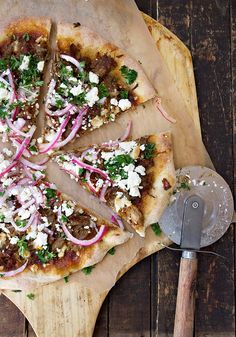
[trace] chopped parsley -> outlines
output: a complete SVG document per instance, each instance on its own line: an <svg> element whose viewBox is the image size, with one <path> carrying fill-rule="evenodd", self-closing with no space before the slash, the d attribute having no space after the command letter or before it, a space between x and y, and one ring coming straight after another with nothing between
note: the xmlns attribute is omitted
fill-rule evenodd
<svg viewBox="0 0 236 337"><path fill-rule="evenodd" d="M146 145L145 143L144 158L147 159L152 159L154 157L155 149L156 146L155 143L147 143Z"/></svg>
<svg viewBox="0 0 236 337"><path fill-rule="evenodd" d="M35 298L35 294L31 293L30 293L26 295L30 300L34 300Z"/></svg>
<svg viewBox="0 0 236 337"><path fill-rule="evenodd" d="M55 189L47 188L46 189L46 197L49 201L50 200L56 197L56 190Z"/></svg>
<svg viewBox="0 0 236 337"><path fill-rule="evenodd" d="M4 191L2 192L0 192L0 196L2 196L6 193Z"/></svg>
<svg viewBox="0 0 236 337"><path fill-rule="evenodd" d="M110 178L114 180L119 176L123 179L127 179L128 175L126 171L125 173L124 167L130 164L133 164L134 162L130 155L126 154L121 154L109 159L109 160L104 163L104 164L106 171L108 171Z"/></svg>
<svg viewBox="0 0 236 337"><path fill-rule="evenodd" d="M26 240L25 242L25 237L23 237L20 240L19 239L17 243L18 247L18 251L20 256L25 257L25 252L27 251L28 247Z"/></svg>
<svg viewBox="0 0 236 337"><path fill-rule="evenodd" d="M92 274L91 273L92 271L95 266L88 266L90 267L86 267L82 269L82 272L86 275Z"/></svg>
<svg viewBox="0 0 236 337"><path fill-rule="evenodd" d="M68 217L63 214L61 216L61 221L64 222L68 222L69 221Z"/></svg>
<svg viewBox="0 0 236 337"><path fill-rule="evenodd" d="M23 36L23 38L27 43L30 39L30 35L27 33L26 32Z"/></svg>
<svg viewBox="0 0 236 337"><path fill-rule="evenodd" d="M40 250L36 253L39 259L42 263L46 263L53 259L55 256L56 258L56 254L47 250Z"/></svg>
<svg viewBox="0 0 236 337"><path fill-rule="evenodd" d="M65 283L68 283L69 281L69 276L65 276L64 279Z"/></svg>
<svg viewBox="0 0 236 337"><path fill-rule="evenodd" d="M59 158L62 162L66 161L65 157L63 156L59 156Z"/></svg>
<svg viewBox="0 0 236 337"><path fill-rule="evenodd" d="M85 99L86 94L87 93L83 92L81 93L77 96L74 97L73 95L73 98L71 100L72 102L79 106L81 106L86 103L86 97Z"/></svg>
<svg viewBox="0 0 236 337"><path fill-rule="evenodd" d="M122 90L121 89L120 94L121 99L128 99L129 94L127 90Z"/></svg>
<svg viewBox="0 0 236 337"><path fill-rule="evenodd" d="M73 70L67 67L66 65L62 64L61 64L59 72L60 76L62 80L66 80L73 75Z"/></svg>
<svg viewBox="0 0 236 337"><path fill-rule="evenodd" d="M120 69L120 71L125 80L126 83L130 85L131 84L136 80L137 76L138 75L136 71L127 67L128 66L123 65Z"/></svg>
<svg viewBox="0 0 236 337"><path fill-rule="evenodd" d="M25 227L26 225L26 220L21 220L17 219L16 221L16 225L21 228Z"/></svg>
<svg viewBox="0 0 236 337"><path fill-rule="evenodd" d="M24 105L25 104L21 101L16 101L12 103L11 103L9 107L10 110L12 110L16 108L17 107L18 107L22 108Z"/></svg>
<svg viewBox="0 0 236 337"><path fill-rule="evenodd" d="M108 252L108 254L113 255L114 255L116 251L115 247L112 247Z"/></svg>
<svg viewBox="0 0 236 337"><path fill-rule="evenodd" d="M104 83L100 83L102 84L99 84L98 89L98 95L100 99L106 97L110 96L109 95L109 92L107 87Z"/></svg>
<svg viewBox="0 0 236 337"><path fill-rule="evenodd" d="M6 110L5 106L1 106L3 107L0 107L0 119L5 119L9 116L9 112L10 111Z"/></svg>
<svg viewBox="0 0 236 337"><path fill-rule="evenodd" d="M177 188L181 189L190 190L190 186L188 182L181 182L179 187Z"/></svg>
<svg viewBox="0 0 236 337"><path fill-rule="evenodd" d="M62 109L64 107L64 103L63 100L59 99L56 99L55 103L57 104L55 104L58 109Z"/></svg>
<svg viewBox="0 0 236 337"><path fill-rule="evenodd" d="M154 233L158 236L160 236L162 232L158 223L155 223L151 225L151 227Z"/></svg>
<svg viewBox="0 0 236 337"><path fill-rule="evenodd" d="M37 153L38 151L37 147L34 145L33 145L29 147L29 151L32 152Z"/></svg>
<svg viewBox="0 0 236 337"><path fill-rule="evenodd" d="M83 168L79 168L78 171L78 175L82 175L84 173L84 169Z"/></svg>
<svg viewBox="0 0 236 337"><path fill-rule="evenodd" d="M0 214L0 222L4 222L5 216L2 214Z"/></svg>

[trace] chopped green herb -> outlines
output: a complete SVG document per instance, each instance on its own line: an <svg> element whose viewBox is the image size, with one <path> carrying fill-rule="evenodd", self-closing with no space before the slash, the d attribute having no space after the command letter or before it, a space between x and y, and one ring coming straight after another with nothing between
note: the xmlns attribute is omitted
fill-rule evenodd
<svg viewBox="0 0 236 337"><path fill-rule="evenodd" d="M124 171L124 166L126 166L134 162L130 155L126 154L123 154L113 157L104 163L105 169L109 172L109 176L114 180L119 176L123 179L127 179L128 175L127 172Z"/></svg>
<svg viewBox="0 0 236 337"><path fill-rule="evenodd" d="M16 56L11 56L9 60L9 64L11 69L13 70L17 70L20 67L22 59L23 59L23 57L19 58L15 57ZM8 64L8 61L7 62Z"/></svg>
<svg viewBox="0 0 236 337"><path fill-rule="evenodd" d="M61 216L61 221L64 222L68 222L69 221L68 217L63 214Z"/></svg>
<svg viewBox="0 0 236 337"><path fill-rule="evenodd" d="M24 105L25 104L21 101L18 101L11 103L9 107L10 110L12 110L16 108L17 107L18 107L22 108Z"/></svg>
<svg viewBox="0 0 236 337"><path fill-rule="evenodd" d="M0 62L0 71L3 71L7 69L8 63L6 59L1 59Z"/></svg>
<svg viewBox="0 0 236 337"><path fill-rule="evenodd" d="M86 183L87 181L87 179L86 178L82 178L81 181L82 182Z"/></svg>
<svg viewBox="0 0 236 337"><path fill-rule="evenodd" d="M90 267L86 267L82 269L82 272L86 275L92 274L91 273L92 271L95 266L88 266Z"/></svg>
<svg viewBox="0 0 236 337"><path fill-rule="evenodd" d="M60 99L56 99L56 103L55 101L56 105L56 107L60 109L62 109L64 106L64 102Z"/></svg>
<svg viewBox="0 0 236 337"><path fill-rule="evenodd" d="M0 222L4 222L5 216L2 214L0 214Z"/></svg>
<svg viewBox="0 0 236 337"><path fill-rule="evenodd" d="M158 236L160 236L162 232L158 223L155 223L151 225L151 227L154 233Z"/></svg>
<svg viewBox="0 0 236 337"><path fill-rule="evenodd" d="M9 115L9 111L6 110L4 106L0 107L0 119L6 119Z"/></svg>
<svg viewBox="0 0 236 337"><path fill-rule="evenodd" d="M138 75L136 71L127 67L128 66L123 65L120 69L121 73L125 79L125 82L130 85L131 84L136 80L137 76Z"/></svg>
<svg viewBox="0 0 236 337"><path fill-rule="evenodd" d="M34 83L36 87L41 87L42 86L44 82L40 80L36 81L34 82L36 83Z"/></svg>
<svg viewBox="0 0 236 337"><path fill-rule="evenodd" d="M109 96L109 92L107 87L104 83L100 83L102 84L99 84L98 89L98 95L100 99L104 97L108 97Z"/></svg>
<svg viewBox="0 0 236 337"><path fill-rule="evenodd" d="M80 106L86 103L86 101L85 97L86 93L84 92L80 93L79 95L72 98L72 102L79 106Z"/></svg>
<svg viewBox="0 0 236 337"><path fill-rule="evenodd" d="M62 162L66 161L65 157L63 156L59 156L59 160L63 161Z"/></svg>
<svg viewBox="0 0 236 337"><path fill-rule="evenodd" d="M3 278L4 276L4 274L0 274L0 278Z"/></svg>
<svg viewBox="0 0 236 337"><path fill-rule="evenodd" d="M108 252L108 254L113 255L114 255L116 251L114 246L113 248L111 248Z"/></svg>
<svg viewBox="0 0 236 337"><path fill-rule="evenodd" d="M188 182L181 182L180 186L177 188L182 189L190 190L190 187Z"/></svg>
<svg viewBox="0 0 236 337"><path fill-rule="evenodd" d="M55 189L47 188L46 189L46 197L48 200L52 199L56 197L56 190Z"/></svg>
<svg viewBox="0 0 236 337"><path fill-rule="evenodd" d="M33 173L32 176L34 181L38 180L37 179L36 175Z"/></svg>
<svg viewBox="0 0 236 337"><path fill-rule="evenodd" d="M36 253L39 259L42 263L46 263L53 259L55 256L56 258L56 254L47 250L41 250Z"/></svg>
<svg viewBox="0 0 236 337"><path fill-rule="evenodd" d="M25 237L23 237L19 240L18 241L17 243L18 247L18 251L20 256L24 257L25 255L26 250L28 249L27 242L25 241Z"/></svg>
<svg viewBox="0 0 236 337"><path fill-rule="evenodd" d="M128 99L129 94L127 90L121 90L120 93L120 97L123 99Z"/></svg>
<svg viewBox="0 0 236 337"><path fill-rule="evenodd" d="M33 145L29 147L29 151L32 152L33 152L37 153L38 151L37 147L34 145Z"/></svg>
<svg viewBox="0 0 236 337"><path fill-rule="evenodd" d="M156 146L155 143L147 143L146 145L145 143L144 158L147 159L152 159L154 157L155 149Z"/></svg>
<svg viewBox="0 0 236 337"><path fill-rule="evenodd" d="M2 196L6 193L4 191L2 192L0 192L0 196Z"/></svg>
<svg viewBox="0 0 236 337"><path fill-rule="evenodd" d="M30 35L27 33L26 32L23 36L23 38L27 43L30 39Z"/></svg>
<svg viewBox="0 0 236 337"><path fill-rule="evenodd" d="M64 279L65 283L68 283L69 281L69 276L65 276Z"/></svg>
<svg viewBox="0 0 236 337"><path fill-rule="evenodd" d="M66 65L62 64L61 64L59 72L60 74L60 76L62 80L66 80L73 75L73 70L69 68Z"/></svg>
<svg viewBox="0 0 236 337"><path fill-rule="evenodd" d="M22 290L12 290L12 292L18 293L22 292Z"/></svg>
<svg viewBox="0 0 236 337"><path fill-rule="evenodd" d="M16 220L16 225L21 228L25 227L26 225L26 220L18 220L20 219Z"/></svg>
<svg viewBox="0 0 236 337"><path fill-rule="evenodd" d="M82 175L84 173L84 169L83 168L79 168L78 171L78 175Z"/></svg>
<svg viewBox="0 0 236 337"><path fill-rule="evenodd" d="M27 294L27 296L30 300L34 300L35 298L35 294L31 293Z"/></svg>

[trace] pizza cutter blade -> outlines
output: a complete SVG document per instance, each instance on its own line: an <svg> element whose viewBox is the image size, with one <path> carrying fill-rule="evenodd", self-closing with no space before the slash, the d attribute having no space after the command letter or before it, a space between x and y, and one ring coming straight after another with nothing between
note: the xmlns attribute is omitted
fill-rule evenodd
<svg viewBox="0 0 236 337"><path fill-rule="evenodd" d="M189 166L176 171L177 181L172 199L169 205L160 219L159 224L163 232L174 242L179 245L183 251L180 264L179 278L174 330L174 337L193 337L194 310L195 306L195 289L197 270L197 256L196 252L201 248L209 245L220 239L227 230L232 220L234 210L233 197L229 187L222 177L214 171L208 168L199 166Z"/></svg>

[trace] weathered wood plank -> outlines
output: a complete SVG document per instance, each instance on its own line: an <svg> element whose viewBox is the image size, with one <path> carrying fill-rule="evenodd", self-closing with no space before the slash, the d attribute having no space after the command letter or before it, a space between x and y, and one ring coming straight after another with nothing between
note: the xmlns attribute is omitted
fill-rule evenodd
<svg viewBox="0 0 236 337"><path fill-rule="evenodd" d="M199 98L199 106L203 138L217 170L226 180L233 189L233 148L232 144L233 136L232 123L231 90L230 29L230 1L210 1L198 0L192 2L191 29L192 34L191 45L196 76L196 81ZM199 262L198 295L196 313L195 336L200 337L206 336L211 337L224 336L231 337L235 336L234 307L234 258L233 254L234 234L232 227L223 238L213 246L209 248L227 257L227 264L217 257L200 255Z"/></svg>
<svg viewBox="0 0 236 337"><path fill-rule="evenodd" d="M133 267L129 272L122 277L111 291L109 307L109 337L150 337L150 305L151 307L150 298L150 259L146 259Z"/></svg>
<svg viewBox="0 0 236 337"><path fill-rule="evenodd" d="M1 319L0 320L0 337L26 337L25 320L24 316L15 305L3 296L0 296Z"/></svg>

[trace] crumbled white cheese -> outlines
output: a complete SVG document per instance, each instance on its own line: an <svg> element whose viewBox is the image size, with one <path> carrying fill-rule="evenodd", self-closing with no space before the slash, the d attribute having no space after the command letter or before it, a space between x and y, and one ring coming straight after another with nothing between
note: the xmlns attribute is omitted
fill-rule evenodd
<svg viewBox="0 0 236 337"><path fill-rule="evenodd" d="M8 128L7 124L2 124L0 121L0 132L6 132ZM1 102L1 97L0 100Z"/></svg>
<svg viewBox="0 0 236 337"><path fill-rule="evenodd" d="M68 72L72 72L73 70L71 66L66 66L66 68Z"/></svg>
<svg viewBox="0 0 236 337"><path fill-rule="evenodd" d="M98 179L96 183L96 191L98 192L103 185L104 182L103 179Z"/></svg>
<svg viewBox="0 0 236 337"><path fill-rule="evenodd" d="M41 137L40 136L37 140L38 143L41 144L43 143L43 138Z"/></svg>
<svg viewBox="0 0 236 337"><path fill-rule="evenodd" d="M142 176L144 176L146 174L145 171L145 167L141 165L140 165L136 167L135 170L135 171L141 175Z"/></svg>
<svg viewBox="0 0 236 337"><path fill-rule="evenodd" d="M91 125L94 127L92 128L100 128L98 127L102 126L103 122L103 119L99 116L94 117L91 121Z"/></svg>
<svg viewBox="0 0 236 337"><path fill-rule="evenodd" d="M84 91L81 84L76 85L78 86L73 87L70 89L70 93L74 96L78 96L80 94Z"/></svg>
<svg viewBox="0 0 236 337"><path fill-rule="evenodd" d="M118 102L117 99L113 98L111 98L110 103L111 105L118 106Z"/></svg>
<svg viewBox="0 0 236 337"><path fill-rule="evenodd" d="M145 144L143 144L140 146L140 150L143 151L145 150Z"/></svg>
<svg viewBox="0 0 236 337"><path fill-rule="evenodd" d="M103 160L104 159L106 161L107 161L113 157L114 156L114 152L101 152L101 156Z"/></svg>
<svg viewBox="0 0 236 337"><path fill-rule="evenodd" d="M125 179L117 180L115 184L122 189L127 190L130 196L136 197L140 197L140 193L139 189L141 188L140 183L141 185L141 179L138 173L136 172L135 171L135 166L132 164L130 164L126 166L125 165L124 169L128 174L128 175L127 179Z"/></svg>
<svg viewBox="0 0 236 337"><path fill-rule="evenodd" d="M0 229L4 232L8 234L11 232L9 231L7 227L6 229L5 223L0 223Z"/></svg>
<svg viewBox="0 0 236 337"><path fill-rule="evenodd" d="M3 88L0 88L0 102L4 100L8 100L10 97L10 93L7 89Z"/></svg>
<svg viewBox="0 0 236 337"><path fill-rule="evenodd" d="M0 172L3 171L10 165L10 161L7 160L3 160L0 164Z"/></svg>
<svg viewBox="0 0 236 337"><path fill-rule="evenodd" d="M51 142L54 138L56 134L57 133L53 131L55 130L51 130L46 134L45 139L49 142Z"/></svg>
<svg viewBox="0 0 236 337"><path fill-rule="evenodd" d="M44 67L44 61L39 61L37 65L37 68L39 72L42 72Z"/></svg>
<svg viewBox="0 0 236 337"><path fill-rule="evenodd" d="M115 199L114 202L116 212L118 212L122 209L126 207L128 207L132 205L132 203L128 200L126 196L123 195L123 193L119 192L118 191Z"/></svg>
<svg viewBox="0 0 236 337"><path fill-rule="evenodd" d="M8 156L9 157L13 155L13 152L7 148L4 148L3 147L2 152Z"/></svg>
<svg viewBox="0 0 236 337"><path fill-rule="evenodd" d="M99 79L98 75L90 71L89 74L89 81L92 83L98 84L99 83Z"/></svg>
<svg viewBox="0 0 236 337"><path fill-rule="evenodd" d="M31 214L29 210L25 209L22 208L18 213L18 216L22 219L20 220L25 220L29 218Z"/></svg>
<svg viewBox="0 0 236 337"><path fill-rule="evenodd" d="M67 202L63 202L62 205L62 212L64 212L67 217L68 217L73 214L74 210L74 208Z"/></svg>
<svg viewBox="0 0 236 337"><path fill-rule="evenodd" d="M98 93L98 89L97 87L93 87L93 88L89 90L86 94L85 98L89 106L90 107L91 107L99 100Z"/></svg>
<svg viewBox="0 0 236 337"><path fill-rule="evenodd" d="M37 233L34 229L33 231L30 231L26 236L26 240L35 239L37 237Z"/></svg>
<svg viewBox="0 0 236 337"><path fill-rule="evenodd" d="M29 211L32 215L35 211L36 213L36 209L37 210L35 205L34 204L29 207Z"/></svg>
<svg viewBox="0 0 236 337"><path fill-rule="evenodd" d="M32 195L31 190L27 187L25 187L21 192L19 196L20 196L21 201L24 202L30 199Z"/></svg>
<svg viewBox="0 0 236 337"><path fill-rule="evenodd" d="M127 153L133 152L131 151L136 147L137 143L134 141L129 141L127 142L123 142L119 143L119 147Z"/></svg>
<svg viewBox="0 0 236 337"><path fill-rule="evenodd" d="M121 110L124 111L130 108L131 106L131 102L127 99L120 99L118 105Z"/></svg>
<svg viewBox="0 0 236 337"><path fill-rule="evenodd" d="M14 181L13 180L12 178L8 178L6 179L2 178L1 180L3 184L4 187L6 187L10 185L12 185L10 184Z"/></svg>
<svg viewBox="0 0 236 337"><path fill-rule="evenodd" d="M47 236L47 234L42 232L39 232L38 231L37 236L33 242L35 248L40 248L47 245L48 234Z"/></svg>
<svg viewBox="0 0 236 337"><path fill-rule="evenodd" d="M10 243L13 245L17 244L18 240L19 242L19 237L15 236L14 238L13 236L10 240Z"/></svg>
<svg viewBox="0 0 236 337"><path fill-rule="evenodd" d="M20 71L28 70L30 58L30 56L28 56L24 55L22 62L19 68Z"/></svg>

